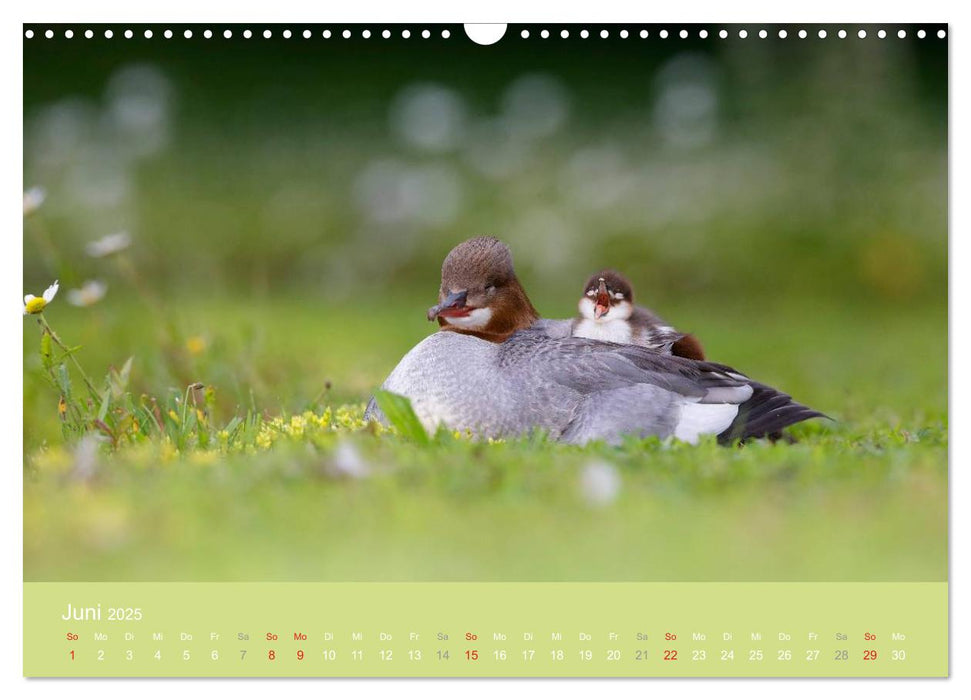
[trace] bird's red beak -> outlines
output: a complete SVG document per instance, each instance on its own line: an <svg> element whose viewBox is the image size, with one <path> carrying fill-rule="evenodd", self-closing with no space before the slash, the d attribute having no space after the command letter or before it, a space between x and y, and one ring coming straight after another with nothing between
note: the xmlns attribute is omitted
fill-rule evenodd
<svg viewBox="0 0 971 700"><path fill-rule="evenodd" d="M610 300L604 280L601 278L595 304L595 308L594 313L595 319L599 319L608 313L610 306Z"/></svg>
<svg viewBox="0 0 971 700"><path fill-rule="evenodd" d="M431 321L438 317L462 317L467 316L471 313L472 309L466 305L467 291L463 290L448 295L438 304L430 308L427 313L428 320Z"/></svg>

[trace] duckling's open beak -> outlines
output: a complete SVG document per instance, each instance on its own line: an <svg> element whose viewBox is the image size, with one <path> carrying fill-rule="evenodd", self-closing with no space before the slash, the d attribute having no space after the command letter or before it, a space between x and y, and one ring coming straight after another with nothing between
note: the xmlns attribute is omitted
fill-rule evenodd
<svg viewBox="0 0 971 700"><path fill-rule="evenodd" d="M470 315L471 310L465 306L467 297L467 290L451 293L440 303L428 309L427 318L430 322L440 316L449 317L458 317Z"/></svg>
<svg viewBox="0 0 971 700"><path fill-rule="evenodd" d="M595 304L594 317L599 320L602 317L607 314L610 308L610 300L604 280L601 278Z"/></svg>

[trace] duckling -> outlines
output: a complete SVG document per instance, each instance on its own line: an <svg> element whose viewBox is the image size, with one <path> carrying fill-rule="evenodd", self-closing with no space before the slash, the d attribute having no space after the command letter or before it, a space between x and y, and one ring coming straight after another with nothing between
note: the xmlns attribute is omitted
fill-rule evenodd
<svg viewBox="0 0 971 700"><path fill-rule="evenodd" d="M578 304L579 315L573 320L572 337L580 337L622 344L628 344L651 348L665 353L696 360L706 360L703 348L695 336L679 332L648 309L634 305L632 286L625 276L614 270L606 269L592 275L588 280Z"/></svg>

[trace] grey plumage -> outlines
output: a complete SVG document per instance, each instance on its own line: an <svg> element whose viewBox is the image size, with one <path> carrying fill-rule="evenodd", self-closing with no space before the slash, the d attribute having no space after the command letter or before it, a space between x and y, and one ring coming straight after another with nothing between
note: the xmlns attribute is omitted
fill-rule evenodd
<svg viewBox="0 0 971 700"><path fill-rule="evenodd" d="M665 325L661 319L642 307L635 307L630 319L632 328L632 332L629 344L636 345L654 350L663 354L672 355L672 345L686 336L672 327ZM579 326L583 319L574 318L561 320L542 319L535 324L533 328L540 328L547 332L551 337L572 337L596 339L584 334Z"/></svg>
<svg viewBox="0 0 971 700"><path fill-rule="evenodd" d="M755 437L819 414L792 401L789 397L721 365L683 359L633 345L619 345L569 336L569 322L541 321L529 329L518 331L504 343L494 343L472 336L449 332L434 333L410 351L382 385L382 389L408 397L424 426L432 432L440 425L484 437L504 438L525 434L537 429L547 432L553 439L580 444L593 440L617 441L624 435L676 437L693 443L702 434L719 434L723 439ZM373 400L368 406L366 418L385 421Z"/></svg>

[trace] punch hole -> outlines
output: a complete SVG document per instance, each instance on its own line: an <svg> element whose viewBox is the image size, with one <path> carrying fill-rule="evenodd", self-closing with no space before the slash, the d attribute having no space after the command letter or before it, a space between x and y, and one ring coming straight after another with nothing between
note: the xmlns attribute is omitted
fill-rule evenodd
<svg viewBox="0 0 971 700"><path fill-rule="evenodd" d="M686 29L682 29L679 33L680 39L684 39L688 38L688 32Z"/></svg>
<svg viewBox="0 0 971 700"><path fill-rule="evenodd" d="M507 24L477 24L465 24L464 29L467 36L474 42L483 46L491 45L497 43L506 34ZM561 37L568 38L568 32L564 29ZM443 38L447 38L446 34L447 30L443 31Z"/></svg>
<svg viewBox="0 0 971 700"><path fill-rule="evenodd" d="M111 39L113 36L113 31L109 29L104 31L104 37L107 39Z"/></svg>
<svg viewBox="0 0 971 700"><path fill-rule="evenodd" d="M85 39L89 39L93 38L94 34L95 33L91 30L89 29L84 32Z"/></svg>
<svg viewBox="0 0 971 700"><path fill-rule="evenodd" d="M25 36L28 40L29 39L33 38L34 34L33 30L27 29L25 32Z"/></svg>
<svg viewBox="0 0 971 700"><path fill-rule="evenodd" d="M192 31L188 29L186 29L183 34L185 39L191 39L193 35Z"/></svg>
<svg viewBox="0 0 971 700"><path fill-rule="evenodd" d="M665 29L661 29L659 35L661 39L666 39L668 36L668 31Z"/></svg>
<svg viewBox="0 0 971 700"><path fill-rule="evenodd" d="M169 39L173 38L173 32L170 30L165 30L163 36L164 34L164 38Z"/></svg>
<svg viewBox="0 0 971 700"><path fill-rule="evenodd" d="M924 29L920 29L917 33L918 38L922 39L926 37L926 33Z"/></svg>
<svg viewBox="0 0 971 700"><path fill-rule="evenodd" d="M644 39L648 39L649 34L648 30L644 29L640 31L640 38Z"/></svg>
<svg viewBox="0 0 971 700"><path fill-rule="evenodd" d="M937 35L939 39L943 39L946 38L947 34L945 30L942 29L938 31Z"/></svg>

